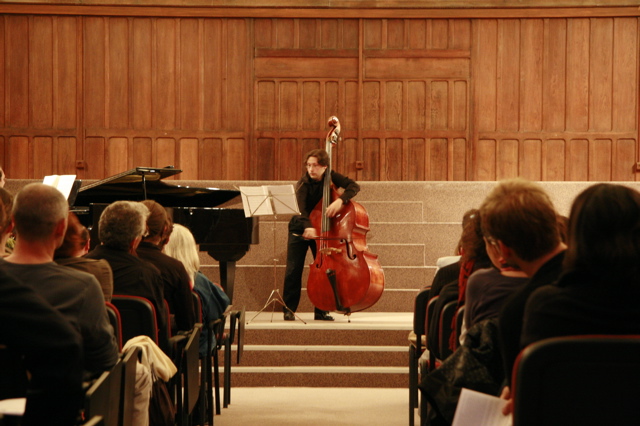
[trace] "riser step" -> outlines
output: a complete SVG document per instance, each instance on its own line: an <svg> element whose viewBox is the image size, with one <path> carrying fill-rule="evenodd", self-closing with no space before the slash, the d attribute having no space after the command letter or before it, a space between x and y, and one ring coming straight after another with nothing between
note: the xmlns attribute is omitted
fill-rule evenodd
<svg viewBox="0 0 640 426"><path fill-rule="evenodd" d="M380 346L299 346L292 345L288 346L276 345L245 345L241 362L242 366L327 366L394 366L401 367L407 365L407 347L403 346L384 347ZM236 351L232 349L232 359L235 359Z"/></svg>
<svg viewBox="0 0 640 426"><path fill-rule="evenodd" d="M247 367L239 365L233 365L231 369L232 374L260 373L267 374L313 374L315 375L330 374L408 374L408 367L386 367L364 366L251 366ZM220 367L220 373L224 372L224 368Z"/></svg>
<svg viewBox="0 0 640 426"><path fill-rule="evenodd" d="M255 345L299 345L303 347L306 345L316 345L323 344L332 345L397 346L408 345L408 330L393 331L385 330L373 330L365 332L355 329L352 331L335 329L331 330L323 330L310 328L306 330L288 330L284 331L278 329L264 330L257 332L253 329L247 329L245 332L245 343ZM300 323L303 328L304 324Z"/></svg>
<svg viewBox="0 0 640 426"><path fill-rule="evenodd" d="M408 368L392 367L380 367L376 369L368 367L347 367L343 368L331 367L322 368L316 367L242 367L234 365L231 370L231 382L233 387L285 386L296 387L304 387L308 386L319 387L371 387L402 388L408 386Z"/></svg>
<svg viewBox="0 0 640 426"><path fill-rule="evenodd" d="M450 254L455 248L461 232L460 222L409 222L379 222L371 224L371 228L366 237L367 243L371 252L380 256L381 265L388 264L376 249L377 245L387 244L408 245L408 250L417 248L425 253L425 265L430 266L435 265L435 260L442 255ZM238 260L238 265L273 265L275 258L278 265L284 265L286 261L287 239L287 224L277 224L274 244L274 234L270 225L261 223L259 244L251 245L249 250L242 259ZM218 264L205 252L200 252L200 258L201 264L206 266Z"/></svg>
<svg viewBox="0 0 640 426"><path fill-rule="evenodd" d="M262 280L254 279L247 280L243 278L243 271L237 270L236 283L234 290L233 304L240 308L244 306L247 311L259 311L264 307L274 289L272 279L264 280L264 274ZM392 289L387 273L387 283L379 300L372 306L368 308L365 312L405 312L413 308L413 302L417 293L427 283L433 281L425 278L424 274L411 281L415 282L412 288L402 289ZM298 312L311 312L313 307L306 294L306 286L303 288ZM282 320L282 305L276 303L275 312L280 313L275 319ZM269 313L274 309L272 304L264 311ZM279 280L279 291L282 295L282 284ZM215 277L211 280L217 282L219 278ZM406 279L405 283L410 282Z"/></svg>

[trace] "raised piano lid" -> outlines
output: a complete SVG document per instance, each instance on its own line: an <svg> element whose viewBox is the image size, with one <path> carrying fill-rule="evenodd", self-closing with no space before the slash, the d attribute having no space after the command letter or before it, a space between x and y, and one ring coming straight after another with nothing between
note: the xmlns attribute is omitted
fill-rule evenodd
<svg viewBox="0 0 640 426"><path fill-rule="evenodd" d="M110 203L121 200L140 201L146 199L152 199L166 207L213 207L218 206L240 195L240 191L215 188L207 188L184 186L170 184L160 181L165 178L181 173L182 170L169 166L164 168L138 167L87 185L80 188L73 206L86 206L97 203Z"/></svg>

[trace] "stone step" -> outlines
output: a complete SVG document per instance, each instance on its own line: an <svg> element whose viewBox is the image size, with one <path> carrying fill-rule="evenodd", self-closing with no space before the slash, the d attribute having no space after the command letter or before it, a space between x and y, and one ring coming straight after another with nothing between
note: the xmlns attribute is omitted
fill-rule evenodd
<svg viewBox="0 0 640 426"><path fill-rule="evenodd" d="M385 275L385 290L395 289L400 290L415 289L420 288L426 283L430 283L436 271L436 267L414 266L397 266L383 265L382 269ZM255 266L237 265L235 281L238 286L248 284L250 287L264 289L273 289L274 285L274 278L276 286L282 289L285 269L284 265L275 266L275 272L273 265ZM201 271L214 282L219 282L219 272L218 265L205 265L201 267ZM302 280L303 284L307 282L308 270L308 266L304 267Z"/></svg>
<svg viewBox="0 0 640 426"><path fill-rule="evenodd" d="M231 382L233 387L263 387L267 386L286 387L354 387L387 388L408 388L408 367L318 367L310 368L306 366L292 367L246 367L234 365L231 370Z"/></svg>
<svg viewBox="0 0 640 426"><path fill-rule="evenodd" d="M242 357L242 365L257 366L386 366L404 367L407 363L407 346L343 345L245 345ZM232 357L235 357L235 348Z"/></svg>
<svg viewBox="0 0 640 426"><path fill-rule="evenodd" d="M300 313L297 321L284 321L281 314L246 312L245 344L240 365L235 363L236 347L232 348L231 380L233 386L245 386L249 387L272 386L355 387L408 387L408 370L407 361L408 335L412 325L412 312L394 312L353 314L350 318L338 315L334 322L314 321L312 313Z"/></svg>
<svg viewBox="0 0 640 426"><path fill-rule="evenodd" d="M407 344L407 336L412 327L413 312L375 312L365 311L353 314L349 317L342 315L335 315L335 321L314 321L312 312L297 313L299 318L295 321L284 321L281 312L277 312L272 316L270 312L257 313L252 311L247 311L245 315L247 322L245 332L245 345L279 345L316 346L320 345L331 346L341 345L348 346L402 346Z"/></svg>
<svg viewBox="0 0 640 426"><path fill-rule="evenodd" d="M435 266L436 260L440 257L454 254L461 232L460 223L379 222L372 225L371 231L367 235L367 242L369 251L378 255L381 266ZM261 223L259 243L250 246L249 250L236 265L241 266L286 265L287 229L285 224L278 224L278 230L275 235L265 228L269 227ZM205 266L218 263L205 252L200 252L200 262ZM307 263L311 263L312 259L309 253Z"/></svg>

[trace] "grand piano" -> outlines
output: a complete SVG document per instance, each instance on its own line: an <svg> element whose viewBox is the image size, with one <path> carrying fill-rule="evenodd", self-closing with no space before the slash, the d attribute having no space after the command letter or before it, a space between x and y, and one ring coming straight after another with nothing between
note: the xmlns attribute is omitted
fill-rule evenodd
<svg viewBox="0 0 640 426"><path fill-rule="evenodd" d="M137 167L106 179L80 187L72 203L71 210L77 214L80 220L91 232L92 246L99 243L98 232L98 225L100 214L112 202L121 200L138 201L152 199L164 206L175 223L179 223L190 229L194 236L200 251L205 251L220 264L220 283L229 297L233 301L236 262L248 252L250 245L258 243L259 222L257 217L246 218L242 208L222 208L218 207L239 196L241 191L212 188L191 187L164 183L162 179L183 172L172 167L159 168Z"/></svg>

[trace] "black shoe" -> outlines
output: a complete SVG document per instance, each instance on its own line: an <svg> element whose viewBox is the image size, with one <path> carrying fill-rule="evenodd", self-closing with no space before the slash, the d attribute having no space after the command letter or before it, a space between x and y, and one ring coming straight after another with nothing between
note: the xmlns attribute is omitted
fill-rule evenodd
<svg viewBox="0 0 640 426"><path fill-rule="evenodd" d="M316 312L314 315L314 320L330 321L334 321L334 318L327 312Z"/></svg>
<svg viewBox="0 0 640 426"><path fill-rule="evenodd" d="M287 321L293 321L295 320L295 316L293 312L289 311L285 311L287 312L284 312L284 320Z"/></svg>

